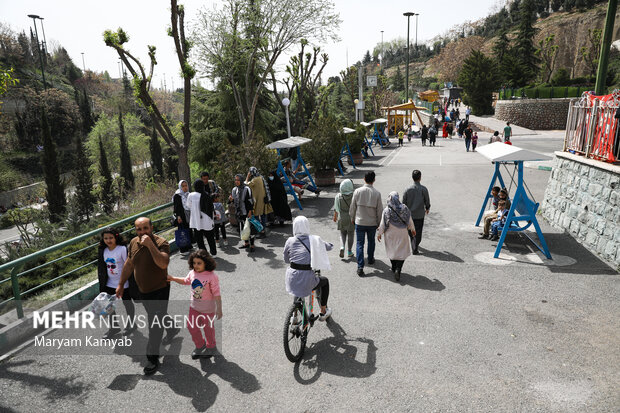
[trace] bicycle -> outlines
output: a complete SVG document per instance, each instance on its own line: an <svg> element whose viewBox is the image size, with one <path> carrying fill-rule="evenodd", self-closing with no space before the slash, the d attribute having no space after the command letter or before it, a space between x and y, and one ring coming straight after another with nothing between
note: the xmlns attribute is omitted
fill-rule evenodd
<svg viewBox="0 0 620 413"><path fill-rule="evenodd" d="M297 362L303 355L306 345L308 334L310 329L319 318L320 310L320 292L312 290L312 294L304 298L296 296L294 302L289 309L284 323L283 336L284 349L287 359L292 362ZM316 307L314 303L316 299Z"/></svg>

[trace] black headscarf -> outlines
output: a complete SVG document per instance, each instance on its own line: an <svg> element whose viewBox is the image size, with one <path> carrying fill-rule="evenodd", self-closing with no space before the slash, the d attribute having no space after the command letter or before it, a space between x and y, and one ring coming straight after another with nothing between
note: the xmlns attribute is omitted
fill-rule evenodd
<svg viewBox="0 0 620 413"><path fill-rule="evenodd" d="M197 179L194 183L194 191L201 194L200 201L200 208L202 212L206 214L213 219L213 212L214 208L211 196L206 192L204 183L201 179Z"/></svg>

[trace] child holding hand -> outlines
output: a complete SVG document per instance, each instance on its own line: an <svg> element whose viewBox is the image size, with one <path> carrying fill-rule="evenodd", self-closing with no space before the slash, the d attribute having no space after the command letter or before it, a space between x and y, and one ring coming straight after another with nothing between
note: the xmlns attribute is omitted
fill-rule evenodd
<svg viewBox="0 0 620 413"><path fill-rule="evenodd" d="M188 329L196 348L191 355L193 359L213 357L208 352L216 348L214 324L215 319L222 319L222 305L220 293L219 279L215 273L216 263L206 250L200 249L189 256L188 263L191 270L185 278L168 276L168 280L184 285L190 285L192 290L188 322Z"/></svg>

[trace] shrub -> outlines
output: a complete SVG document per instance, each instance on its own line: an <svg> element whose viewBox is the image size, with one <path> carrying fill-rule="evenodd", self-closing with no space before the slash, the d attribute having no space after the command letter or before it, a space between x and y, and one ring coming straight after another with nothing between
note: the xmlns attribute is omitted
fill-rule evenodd
<svg viewBox="0 0 620 413"><path fill-rule="evenodd" d="M309 126L305 133L308 138L312 139L312 143L305 145L302 151L305 160L309 161L314 171L333 169L337 167L339 159L340 152L345 141L341 126L334 117L330 116L320 119Z"/></svg>

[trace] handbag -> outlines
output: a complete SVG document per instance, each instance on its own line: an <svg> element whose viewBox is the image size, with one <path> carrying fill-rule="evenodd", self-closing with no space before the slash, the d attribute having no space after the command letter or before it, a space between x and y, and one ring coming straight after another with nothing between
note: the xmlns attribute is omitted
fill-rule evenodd
<svg viewBox="0 0 620 413"><path fill-rule="evenodd" d="M260 221L253 216L248 219L248 220L252 226L256 229L257 232L262 232L264 229L264 227Z"/></svg>
<svg viewBox="0 0 620 413"><path fill-rule="evenodd" d="M250 227L251 225L249 220L248 218L245 222L244 226L240 234L240 238L244 241L248 241L250 238L251 233L251 229Z"/></svg>
<svg viewBox="0 0 620 413"><path fill-rule="evenodd" d="M416 248L416 236L411 234L410 230L409 232L408 230L408 234L410 238L410 241L412 253ZM389 208L396 214L403 224L408 225L408 222L407 224L398 213L398 212L394 210L391 206L388 205Z"/></svg>
<svg viewBox="0 0 620 413"><path fill-rule="evenodd" d="M178 248L184 248L190 246L191 246L191 234L189 229L187 228L180 228L175 231L175 242Z"/></svg>

